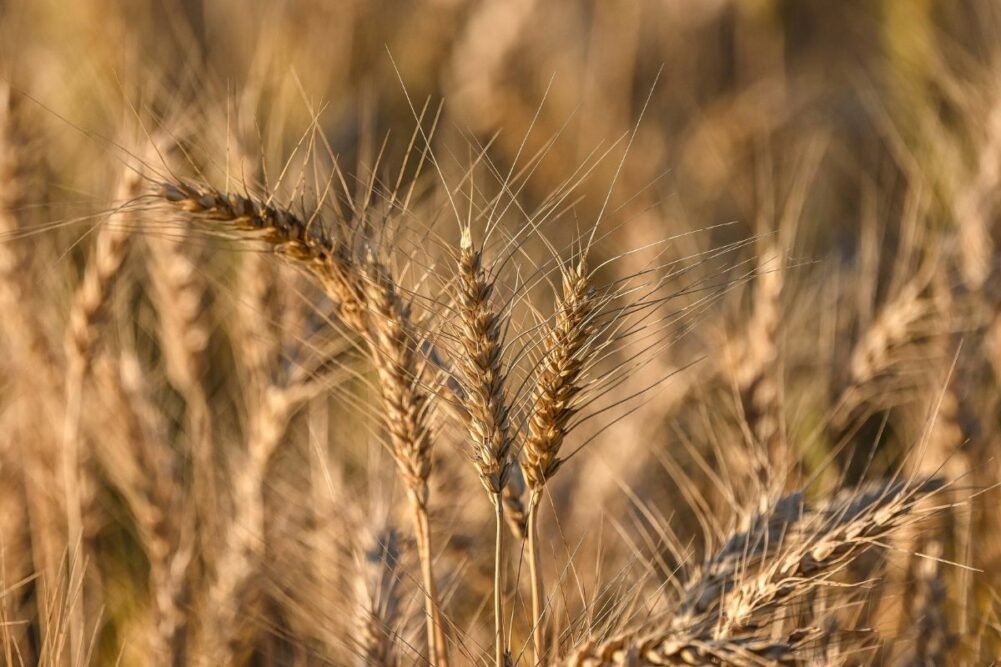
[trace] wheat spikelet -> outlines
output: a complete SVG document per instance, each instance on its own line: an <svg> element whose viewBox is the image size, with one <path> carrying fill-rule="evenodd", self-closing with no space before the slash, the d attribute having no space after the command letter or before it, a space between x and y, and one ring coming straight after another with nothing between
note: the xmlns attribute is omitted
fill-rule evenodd
<svg viewBox="0 0 1001 667"><path fill-rule="evenodd" d="M380 379L379 386L385 412L384 425L390 435L392 452L400 475L406 485L413 514L425 593L428 647L438 664L447 667L448 655L436 584L432 569L433 552L428 512L429 480L431 469L432 435L430 425L432 403L421 382L423 363L419 354L419 339L411 319L410 308L403 301L387 267L370 257L366 265L363 286L365 298L370 308L367 314L368 326L364 332Z"/></svg>
<svg viewBox="0 0 1001 667"><path fill-rule="evenodd" d="M394 530L388 528L376 532L360 543L365 549L357 556L358 570L355 579L355 590L360 651L359 666L394 667L399 663L394 645L396 628L400 615L399 582L397 570L399 558L398 536Z"/></svg>
<svg viewBox="0 0 1001 667"><path fill-rule="evenodd" d="M393 454L404 482L419 506L426 507L431 463L432 434L429 427L431 402L420 386L421 373L417 334L412 325L409 308L404 304L386 268L373 259L366 266L365 295L370 307L372 350L374 361L379 377L383 404L387 410L383 421L391 439Z"/></svg>

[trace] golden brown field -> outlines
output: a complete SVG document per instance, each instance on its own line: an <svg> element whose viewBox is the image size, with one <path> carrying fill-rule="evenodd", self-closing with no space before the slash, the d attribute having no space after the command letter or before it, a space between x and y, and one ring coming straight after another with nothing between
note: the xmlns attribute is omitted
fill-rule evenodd
<svg viewBox="0 0 1001 667"><path fill-rule="evenodd" d="M0 0L0 665L640 666L669 665L990 665L1001 652L1001 1L983 0Z"/></svg>

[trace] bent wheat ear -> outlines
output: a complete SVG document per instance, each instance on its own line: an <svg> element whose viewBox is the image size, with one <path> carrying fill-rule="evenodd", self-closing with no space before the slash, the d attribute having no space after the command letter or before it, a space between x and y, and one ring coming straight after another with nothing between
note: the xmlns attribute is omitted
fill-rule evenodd
<svg viewBox="0 0 1001 667"><path fill-rule="evenodd" d="M687 587L677 613L650 631L628 630L602 642L591 642L576 650L566 662L568 667L611 667L619 665L721 664L746 665L775 664L804 664L811 656L811 646L821 635L811 628L798 628L783 641L775 641L771 634L772 620L795 618L793 603L825 583L832 571L843 568L866 549L881 544L881 539L904 524L920 499L927 497L942 487L941 481L933 479L918 483L891 482L876 484L837 497L814 510L803 509L802 494L793 494L774 504L770 515L755 517L749 530L732 536L706 566L713 576L697 575ZM858 588L866 581L839 583L839 589Z"/></svg>
<svg viewBox="0 0 1001 667"><path fill-rule="evenodd" d="M363 331L366 326L366 307L358 269L355 265L345 245L331 237L320 220L307 222L290 210L258 201L249 197L185 183L160 183L155 195L187 212L211 221L226 223L234 231L246 233L271 245L281 254L301 264L318 279L336 304L340 318L355 331Z"/></svg>
<svg viewBox="0 0 1001 667"><path fill-rule="evenodd" d="M281 254L303 267L317 280L334 303L341 320L366 343L380 377L380 389L387 416L386 423L398 468L407 487L412 509L426 599L428 647L439 667L448 667L448 655L432 562L433 556L428 509L428 483L431 467L430 395L420 387L421 370L416 333L409 312L387 267L372 259L363 268L355 261L346 245L333 237L318 218L307 222L291 211L241 195L183 183L161 183L155 195L195 216L225 224L232 230L269 243Z"/></svg>

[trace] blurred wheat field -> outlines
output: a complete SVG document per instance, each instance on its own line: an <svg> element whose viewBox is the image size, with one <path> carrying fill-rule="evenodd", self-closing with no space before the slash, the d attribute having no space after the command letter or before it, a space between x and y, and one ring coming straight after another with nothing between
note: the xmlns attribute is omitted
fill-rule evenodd
<svg viewBox="0 0 1001 667"><path fill-rule="evenodd" d="M284 0L0 0L0 657L4 665L568 665L988 665L1001 655L1001 297L1001 39L1001 4L993 0L670 0Z"/></svg>

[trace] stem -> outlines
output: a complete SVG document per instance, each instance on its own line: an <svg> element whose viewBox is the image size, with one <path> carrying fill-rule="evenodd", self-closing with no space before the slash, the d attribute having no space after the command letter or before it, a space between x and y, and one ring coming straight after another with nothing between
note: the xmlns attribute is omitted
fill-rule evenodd
<svg viewBox="0 0 1001 667"><path fill-rule="evenodd" d="M505 667L505 645L503 623L502 570L503 537L505 532L503 516L503 502L500 494L496 494L493 499L495 510L495 555L494 588L495 655L495 667Z"/></svg>
<svg viewBox="0 0 1001 667"><path fill-rule="evenodd" d="M66 391L66 406L63 436L62 468L64 488L69 566L83 566L83 553L82 502L80 488L80 445L79 440L82 403L82 387L86 370L85 362L78 357L71 360ZM70 660L76 665L83 650L84 636L84 618L83 595L73 595L69 612L69 648ZM74 559L80 559L80 563L73 563Z"/></svg>
<svg viewBox="0 0 1001 667"><path fill-rule="evenodd" d="M543 622L543 611L544 591L537 531L537 512L538 504L533 496L531 503L527 520L528 542L528 553L532 595L532 623L533 641L535 654L533 664L541 664L546 652Z"/></svg>
<svg viewBox="0 0 1001 667"><path fill-rule="evenodd" d="M417 495L411 491L410 498L414 513L414 525L425 591L426 623L428 650L436 667L448 667L449 661L435 579L433 572L430 524L426 507L419 500Z"/></svg>

